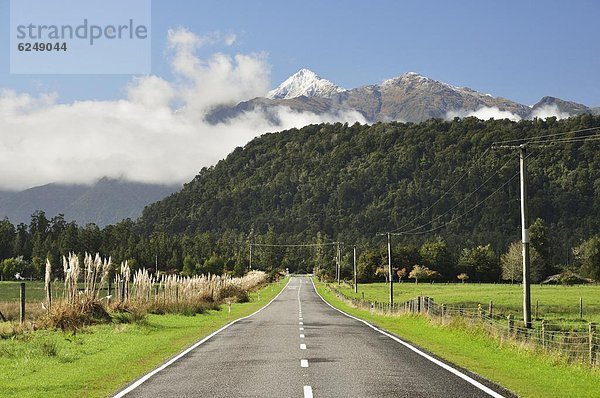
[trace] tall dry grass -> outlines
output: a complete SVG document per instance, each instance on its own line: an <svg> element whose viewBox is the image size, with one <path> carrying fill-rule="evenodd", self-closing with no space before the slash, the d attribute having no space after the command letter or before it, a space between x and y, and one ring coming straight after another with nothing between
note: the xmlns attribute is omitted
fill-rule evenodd
<svg viewBox="0 0 600 398"><path fill-rule="evenodd" d="M235 278L228 275L206 275L187 277L163 274L153 275L147 268L132 271L127 261L121 263L119 267L114 267L110 259L84 254L82 263L79 256L72 253L62 259L62 266L65 278L62 296L53 298L50 279L52 267L48 260L46 264L45 284L47 293L45 306L47 313L40 324L47 327L74 331L83 326L99 323L132 319L141 319L145 313L179 313L187 315L194 315L209 309L218 309L221 303L243 302L249 300L249 292L267 282L267 275L260 271L252 271L243 277ZM112 288L110 283L111 273L114 273ZM102 291L108 292L101 296Z"/></svg>

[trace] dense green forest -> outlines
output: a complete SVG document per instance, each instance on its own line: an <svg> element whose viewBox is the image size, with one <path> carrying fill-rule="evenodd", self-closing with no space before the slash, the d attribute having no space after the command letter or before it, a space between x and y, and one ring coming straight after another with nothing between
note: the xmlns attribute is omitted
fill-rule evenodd
<svg viewBox="0 0 600 398"><path fill-rule="evenodd" d="M416 264L427 266L441 274L440 278L456 281L457 272L467 272L472 280L500 280L501 257L520 236L518 156L515 150L493 150L489 147L496 141L519 140L600 126L600 117L584 115L574 118L525 121L462 119L452 121L430 120L419 124L379 123L372 125L323 124L262 135L210 168L204 168L183 190L147 207L139 221L126 220L101 230L93 225L79 227L58 217L48 220L43 213L33 214L31 224L14 226L6 220L0 224L0 260L21 255L34 271L36 262L48 255L55 262L68 251L97 251L118 261L131 258L137 266L153 267L157 258L159 269L189 272L241 272L248 266L248 243L346 242L343 249L345 274L349 273L350 246L358 245L362 279L372 279L379 264L385 261L385 239L376 233L394 230L409 233L394 237L394 266L410 270ZM571 266L576 272L582 261L583 243L600 233L600 142L550 143L529 147L529 189L531 222L535 221L533 243L542 261L537 279ZM253 265L268 269L280 266L296 270L310 270L319 265L323 273L332 273L334 248L255 248ZM584 267L585 275L600 276Z"/></svg>

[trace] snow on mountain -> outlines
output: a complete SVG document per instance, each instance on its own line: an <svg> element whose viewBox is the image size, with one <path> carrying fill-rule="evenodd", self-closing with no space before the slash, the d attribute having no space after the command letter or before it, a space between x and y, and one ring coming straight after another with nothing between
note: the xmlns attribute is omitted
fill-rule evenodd
<svg viewBox="0 0 600 398"><path fill-rule="evenodd" d="M479 92L470 88L457 86L432 79L414 72L409 72L375 85L368 85L346 90L318 76L310 70L302 69L284 82L277 88L268 93L267 98L255 98L232 107L217 108L207 119L214 123L219 123L251 110L275 108L285 106L299 112L310 112L318 115L352 111L359 112L368 122L395 121L418 123L432 118L445 119L460 117L474 116L485 119L492 117L516 120L550 116L565 117L585 113L600 114L600 108L590 109L584 105L547 97L533 107L523 105L509 99Z"/></svg>
<svg viewBox="0 0 600 398"><path fill-rule="evenodd" d="M291 76L275 89L271 91L267 94L267 98L274 99L289 99L302 96L313 97L329 98L335 94L342 92L346 90L336 85L330 81L322 78L317 75L312 71L307 69L302 69Z"/></svg>
<svg viewBox="0 0 600 398"><path fill-rule="evenodd" d="M432 79L421 75L415 72L408 72L404 73L397 77L388 79L383 81L380 86L383 87L394 86L394 85L411 83L423 83L432 81Z"/></svg>
<svg viewBox="0 0 600 398"><path fill-rule="evenodd" d="M426 86L437 86L443 88L449 89L458 93L480 97L483 96L493 98L495 97L493 95L480 93L467 87L455 86L447 83L441 82L419 74L415 72L407 72L397 77L385 80L379 85L383 89L395 86L402 86L414 88Z"/></svg>

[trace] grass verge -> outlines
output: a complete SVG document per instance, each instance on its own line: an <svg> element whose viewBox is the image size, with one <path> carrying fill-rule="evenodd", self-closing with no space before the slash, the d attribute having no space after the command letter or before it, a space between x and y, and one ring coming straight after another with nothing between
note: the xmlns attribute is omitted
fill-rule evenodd
<svg viewBox="0 0 600 398"><path fill-rule="evenodd" d="M470 330L459 327L448 327L434 324L422 316L390 316L374 314L370 312L354 308L338 299L323 283L315 282L318 292L331 304L347 313L365 320L414 344L460 367L468 369L508 389L521 397L597 397L600 390L600 370L590 368L584 365L567 365L556 359L521 350L512 346L503 345L477 330Z"/></svg>
<svg viewBox="0 0 600 398"><path fill-rule="evenodd" d="M150 315L136 323L92 326L84 329L75 334L44 330L24 334L12 339L0 340L0 396L47 397L102 397L110 395L133 380L149 371L192 344L233 320L249 315L267 303L281 291L287 280L283 280L252 293L250 302L233 304L229 313L226 304L218 311L209 311L205 314L194 316L170 315Z"/></svg>

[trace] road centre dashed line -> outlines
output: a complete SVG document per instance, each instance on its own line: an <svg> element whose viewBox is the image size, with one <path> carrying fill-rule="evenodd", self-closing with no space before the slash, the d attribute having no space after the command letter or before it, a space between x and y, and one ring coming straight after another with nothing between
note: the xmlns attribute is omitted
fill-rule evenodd
<svg viewBox="0 0 600 398"><path fill-rule="evenodd" d="M300 348L301 350L305 350L307 349L306 344L300 344Z"/></svg>
<svg viewBox="0 0 600 398"><path fill-rule="evenodd" d="M304 386L303 389L304 394L304 398L313 398L312 386Z"/></svg>
<svg viewBox="0 0 600 398"><path fill-rule="evenodd" d="M308 360L306 359L301 359L301 367L306 368L310 367L309 366Z"/></svg>

